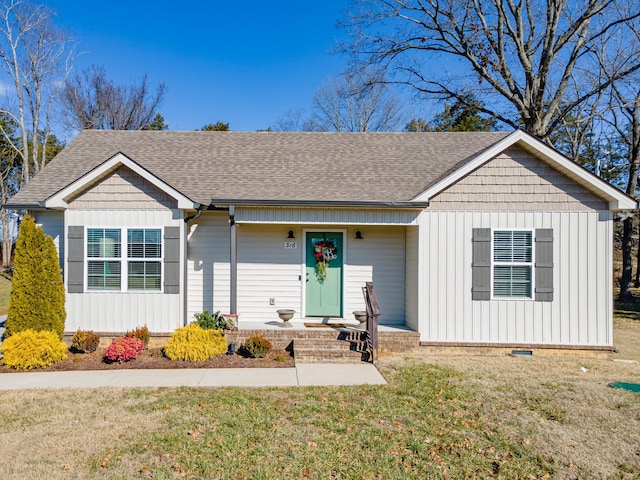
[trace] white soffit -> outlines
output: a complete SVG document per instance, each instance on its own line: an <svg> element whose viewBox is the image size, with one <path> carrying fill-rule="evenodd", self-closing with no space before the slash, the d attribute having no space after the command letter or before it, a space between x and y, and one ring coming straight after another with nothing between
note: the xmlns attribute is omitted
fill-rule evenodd
<svg viewBox="0 0 640 480"><path fill-rule="evenodd" d="M68 206L66 201L69 197L95 183L102 177L120 166L125 166L176 200L179 209L193 209L197 208L197 204L169 185L158 178L122 153L119 153L101 164L64 188L45 200L45 207L54 209L59 208L65 208Z"/></svg>

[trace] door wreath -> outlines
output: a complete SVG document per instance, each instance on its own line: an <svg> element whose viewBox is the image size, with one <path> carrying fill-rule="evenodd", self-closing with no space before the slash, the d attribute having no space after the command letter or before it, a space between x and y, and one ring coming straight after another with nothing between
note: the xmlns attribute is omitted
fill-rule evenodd
<svg viewBox="0 0 640 480"><path fill-rule="evenodd" d="M338 254L338 250L335 241L324 239L323 240L313 241L314 257L316 261L316 273L319 279L322 281L326 280L327 276L327 268L330 261L336 259Z"/></svg>

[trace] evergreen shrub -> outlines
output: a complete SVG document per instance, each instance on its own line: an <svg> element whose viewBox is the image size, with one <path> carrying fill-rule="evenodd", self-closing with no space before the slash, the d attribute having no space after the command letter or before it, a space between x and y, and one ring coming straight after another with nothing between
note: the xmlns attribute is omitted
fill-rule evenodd
<svg viewBox="0 0 640 480"><path fill-rule="evenodd" d="M90 353L95 351L99 345L100 338L99 334L92 331L84 331L79 329L72 337L72 349L78 352L85 353Z"/></svg>
<svg viewBox="0 0 640 480"><path fill-rule="evenodd" d="M227 352L227 344L225 339L219 330L204 329L194 322L184 327L177 329L170 338L164 350L166 356L171 360L194 361L202 361Z"/></svg>
<svg viewBox="0 0 640 480"><path fill-rule="evenodd" d="M62 361L67 358L67 346L58 337L57 333L45 331L24 330L13 335L3 341L1 347L3 355L2 362L8 367L20 370L28 370L38 368L43 368L58 362Z"/></svg>
<svg viewBox="0 0 640 480"><path fill-rule="evenodd" d="M254 358L261 358L267 355L268 352L272 349L272 345L270 341L261 334L256 332L250 335L244 343L243 346L244 350L249 353L250 356Z"/></svg>
<svg viewBox="0 0 640 480"><path fill-rule="evenodd" d="M9 337L19 332L27 330L55 332L60 340L63 336L66 314L64 306L65 300L65 294L61 271L55 246L52 238L44 233L31 216L25 215L21 224L15 248L14 269L8 315L5 325L5 336Z"/></svg>
<svg viewBox="0 0 640 480"><path fill-rule="evenodd" d="M125 336L128 337L137 338L143 342L146 349L148 345L150 337L150 334L147 325L139 327L132 331L128 331Z"/></svg>

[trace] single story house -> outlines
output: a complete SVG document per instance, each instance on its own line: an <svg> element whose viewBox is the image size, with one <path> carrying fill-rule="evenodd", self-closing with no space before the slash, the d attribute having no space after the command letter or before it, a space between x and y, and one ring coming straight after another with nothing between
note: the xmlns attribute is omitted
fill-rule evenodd
<svg viewBox="0 0 640 480"><path fill-rule="evenodd" d="M380 325L401 325L418 332L423 345L518 345L578 348L607 348L613 346L612 290L613 212L638 208L634 200L525 132L397 133L328 133L83 131L22 190L8 203L9 208L29 210L57 245L66 289L66 330L89 329L101 332L123 332L144 324L154 333L167 333L193 320L193 314L206 310L238 313L239 325L277 320L276 309L296 309L295 322L332 318L352 318L352 311L364 309L361 286L373 280L381 310Z"/></svg>

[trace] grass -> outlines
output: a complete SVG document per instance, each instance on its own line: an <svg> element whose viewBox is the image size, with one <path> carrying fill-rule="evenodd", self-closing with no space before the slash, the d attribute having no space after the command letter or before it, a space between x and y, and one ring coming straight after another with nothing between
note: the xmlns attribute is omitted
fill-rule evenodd
<svg viewBox="0 0 640 480"><path fill-rule="evenodd" d="M385 368L391 383L385 386L277 389L113 389L90 392L68 390L47 392L29 391L0 393L0 442L11 447L0 465L0 478L161 478L244 478L267 479L298 478L404 478L542 478L552 472L552 467L534 451L503 434L498 425L490 422L472 388L465 385L464 377L452 370L418 361Z"/></svg>
<svg viewBox="0 0 640 480"><path fill-rule="evenodd" d="M384 358L380 366L390 384L383 386L275 389L124 389L28 391L0 392L0 442L4 445L0 479L137 478L255 478L260 479L305 478L385 479L390 478L640 478L640 396L607 387L607 381L622 379L640 381L637 364L615 363L609 359L480 357L421 356L414 358ZM615 325L629 342L623 346L620 354L629 359L640 350L640 323L627 320Z"/></svg>
<svg viewBox="0 0 640 480"><path fill-rule="evenodd" d="M10 294L11 290L11 282L10 278L5 275L7 274L0 274L0 315L5 315L8 311Z"/></svg>
<svg viewBox="0 0 640 480"><path fill-rule="evenodd" d="M620 352L606 357L579 358L574 351L562 357L540 357L538 351L529 359L495 355L457 356L418 354L407 358L382 357L379 367L389 383L385 386L267 389L77 389L0 392L0 444L4 445L0 474L1 479L114 479L241 478L356 479L501 478L505 479L568 478L640 478L640 395L607 387L610 381L640 382L640 321L628 315L614 319L614 343ZM630 302L623 311L640 312L640 302Z"/></svg>
<svg viewBox="0 0 640 480"><path fill-rule="evenodd" d="M419 354L408 358L384 357L379 366L389 383L385 386L266 389L76 389L0 392L0 443L4 445L0 479L149 478L361 479L496 478L510 479L559 478L640 478L640 395L607 387L608 381L640 381L640 321L616 318L614 322L615 342L620 351L615 358L635 360L631 363L612 362L612 358L549 357L517 358L502 355L456 356Z"/></svg>

